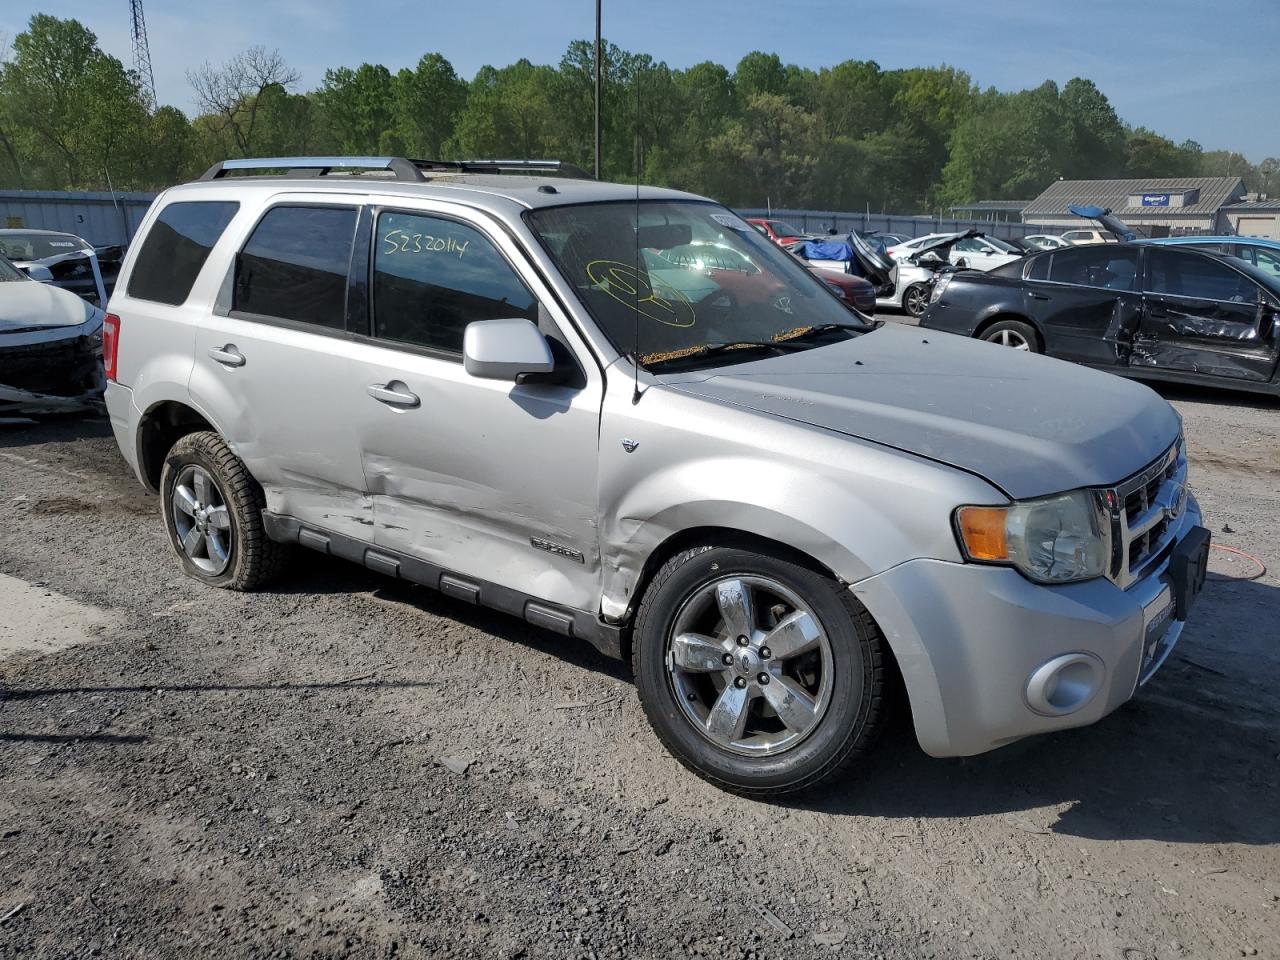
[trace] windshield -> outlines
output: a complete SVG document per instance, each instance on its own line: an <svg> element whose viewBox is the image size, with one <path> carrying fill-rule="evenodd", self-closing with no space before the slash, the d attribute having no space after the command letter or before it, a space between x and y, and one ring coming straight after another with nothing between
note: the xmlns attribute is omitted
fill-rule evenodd
<svg viewBox="0 0 1280 960"><path fill-rule="evenodd" d="M25 261L42 259L89 249L83 241L73 235L32 233L0 233L0 253L12 260Z"/></svg>
<svg viewBox="0 0 1280 960"><path fill-rule="evenodd" d="M1022 252L1011 244L999 238L988 236L985 238L988 243L1005 253L1019 254Z"/></svg>
<svg viewBox="0 0 1280 960"><path fill-rule="evenodd" d="M804 233L787 222L778 220L771 220L766 221L773 230L776 235L787 237L800 236Z"/></svg>
<svg viewBox="0 0 1280 960"><path fill-rule="evenodd" d="M28 279L25 274L23 274L3 257L0 257L0 282L18 281Z"/></svg>
<svg viewBox="0 0 1280 960"><path fill-rule="evenodd" d="M531 227L583 301L599 327L620 352L631 354L638 339L640 363L650 365L700 353L703 348L720 344L783 342L816 329L855 325L861 330L873 329L872 322L849 309L795 259L723 207L705 202L624 201L545 208L526 214Z"/></svg>

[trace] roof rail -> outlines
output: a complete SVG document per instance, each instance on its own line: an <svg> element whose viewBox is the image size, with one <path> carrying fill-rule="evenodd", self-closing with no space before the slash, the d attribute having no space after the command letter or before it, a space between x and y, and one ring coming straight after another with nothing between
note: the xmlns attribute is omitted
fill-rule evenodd
<svg viewBox="0 0 1280 960"><path fill-rule="evenodd" d="M543 172L562 175L579 179L594 179L591 174L576 165L559 160L543 159L479 159L445 160L416 159L408 161L423 169L434 170L453 170L458 172L481 173L522 173Z"/></svg>
<svg viewBox="0 0 1280 960"><path fill-rule="evenodd" d="M236 170L261 170L286 169L288 177L316 177L326 175L336 169L364 169L387 170L393 171L397 180L424 182L425 178L413 161L392 157L287 157L234 159L221 161L212 166L200 177L200 181L210 181L224 178L228 172Z"/></svg>
<svg viewBox="0 0 1280 960"><path fill-rule="evenodd" d="M231 159L215 163L199 177L201 181L211 181L225 178L233 170L286 170L285 177L322 177L335 170L353 170L366 169L391 171L398 181L422 182L426 180L423 171L450 171L462 173L522 173L543 172L590 180L590 175L577 166L556 160L503 160L485 159L463 160L433 160L390 157L284 157Z"/></svg>

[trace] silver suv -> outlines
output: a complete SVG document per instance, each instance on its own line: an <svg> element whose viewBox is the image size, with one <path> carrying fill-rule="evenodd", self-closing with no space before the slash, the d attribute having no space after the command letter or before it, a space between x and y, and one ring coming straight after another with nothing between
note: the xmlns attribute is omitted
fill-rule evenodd
<svg viewBox="0 0 1280 960"><path fill-rule="evenodd" d="M108 407L120 449L143 483L158 494L171 542L186 572L213 587L258 588L297 544L509 613L630 660L643 706L658 736L692 771L725 788L764 797L809 788L856 764L897 696L906 695L920 745L933 756L972 755L1029 735L1092 723L1128 700L1169 655L1203 580L1209 538L1186 486L1187 465L1177 413L1146 386L1036 355L865 319L727 208L686 193L565 178L554 163L424 162L368 157L227 161L156 199L124 264L104 330Z"/></svg>

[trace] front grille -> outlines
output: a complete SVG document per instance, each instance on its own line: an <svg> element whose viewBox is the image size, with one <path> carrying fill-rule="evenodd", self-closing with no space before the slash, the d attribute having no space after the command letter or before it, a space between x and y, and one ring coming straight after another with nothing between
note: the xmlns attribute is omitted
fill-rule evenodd
<svg viewBox="0 0 1280 960"><path fill-rule="evenodd" d="M1142 471L1103 493L1111 516L1113 551L1111 579L1124 589L1144 577L1166 557L1173 546L1176 522L1186 508L1187 498L1186 482L1187 464L1182 438Z"/></svg>

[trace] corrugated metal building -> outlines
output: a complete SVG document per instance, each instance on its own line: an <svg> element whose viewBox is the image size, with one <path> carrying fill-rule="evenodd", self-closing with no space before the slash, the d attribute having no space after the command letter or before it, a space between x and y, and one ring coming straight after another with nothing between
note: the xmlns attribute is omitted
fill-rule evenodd
<svg viewBox="0 0 1280 960"><path fill-rule="evenodd" d="M1259 199L1230 204L1222 209L1232 228L1229 233L1241 236L1261 237L1280 240L1280 199Z"/></svg>
<svg viewBox="0 0 1280 960"><path fill-rule="evenodd" d="M0 227L58 230L75 234L96 245L123 244L130 241L156 194L139 192L125 193L0 190Z"/></svg>
<svg viewBox="0 0 1280 960"><path fill-rule="evenodd" d="M1070 204L1094 205L1111 209L1119 218L1150 236L1186 234L1225 234L1234 232L1224 208L1245 200L1245 185L1240 177L1194 177L1112 180L1058 180L1023 209L1023 222L1041 227L1064 229L1082 226L1082 221L1067 210Z"/></svg>

